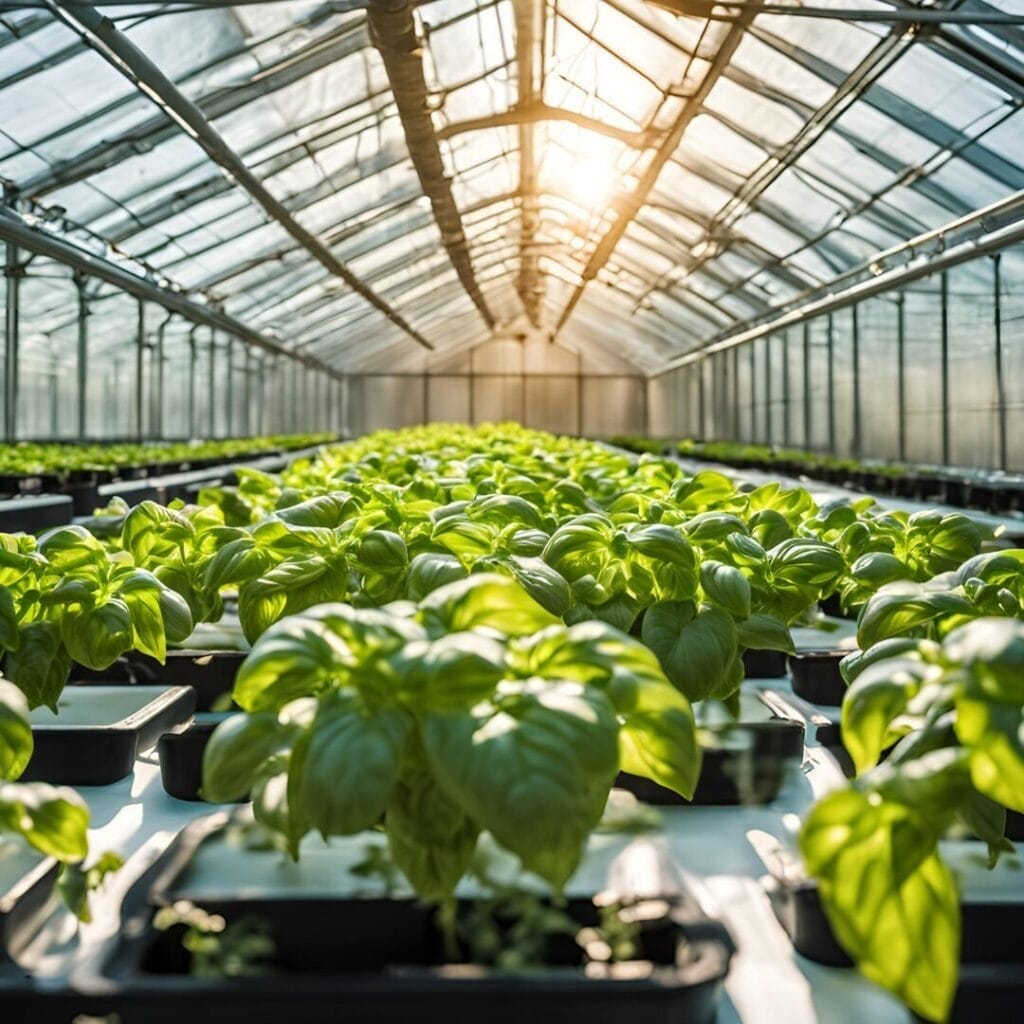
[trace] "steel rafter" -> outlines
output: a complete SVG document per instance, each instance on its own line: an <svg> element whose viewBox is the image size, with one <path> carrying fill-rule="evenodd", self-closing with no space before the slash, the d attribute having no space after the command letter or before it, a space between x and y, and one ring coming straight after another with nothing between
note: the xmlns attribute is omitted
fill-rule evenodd
<svg viewBox="0 0 1024 1024"><path fill-rule="evenodd" d="M475 279L472 262L460 215L452 194L450 180L446 173L429 107L429 95L424 72L423 51L416 27L413 4L408 0L371 0L367 12L371 39L381 55L398 109L410 156L424 192L430 201L443 244L463 286L490 329L496 321Z"/></svg>
<svg viewBox="0 0 1024 1024"><path fill-rule="evenodd" d="M343 281L424 348L433 349L432 345L396 311L346 267L320 239L304 228L249 169L201 113L153 63L106 18L91 7L60 0L60 6L81 29L86 41L112 65L147 94L173 123L196 141L212 160L228 172L249 195L330 273Z"/></svg>
<svg viewBox="0 0 1024 1024"><path fill-rule="evenodd" d="M596 246L584 270L582 279L562 311L553 333L552 338L564 327L588 285L605 266L629 225L637 215L654 187L662 170L677 149L688 127L732 58L748 25L749 17L744 16L729 28L718 50L694 93L686 99L682 109L658 147L633 190L621 195L616 206L617 217Z"/></svg>

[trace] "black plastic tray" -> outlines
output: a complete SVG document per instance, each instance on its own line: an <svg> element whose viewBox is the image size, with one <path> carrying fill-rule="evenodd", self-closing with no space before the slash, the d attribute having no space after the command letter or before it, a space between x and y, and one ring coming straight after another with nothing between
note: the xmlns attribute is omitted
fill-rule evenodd
<svg viewBox="0 0 1024 1024"><path fill-rule="evenodd" d="M179 800L196 801L201 799L199 792L201 787L203 756L211 735L221 720L231 716L222 715L213 720L192 721L177 729L163 734L158 741L157 749L163 787L167 794Z"/></svg>
<svg viewBox="0 0 1024 1024"><path fill-rule="evenodd" d="M742 658L744 666L745 678L753 679L762 678L778 678L786 675L787 670L786 653L780 651L748 649L744 651Z"/></svg>
<svg viewBox="0 0 1024 1024"><path fill-rule="evenodd" d="M730 727L707 730L721 734L723 745L704 745L701 772L692 802L686 801L675 792L645 778L621 772L614 785L629 791L645 803L664 806L766 804L777 796L789 768L803 760L805 728L802 722L782 717L768 704L772 717L764 721L741 721ZM730 736L734 739L742 734L747 741L741 744L729 743Z"/></svg>
<svg viewBox="0 0 1024 1024"><path fill-rule="evenodd" d="M34 753L21 779L79 786L109 785L131 774L137 753L153 745L172 726L188 719L194 711L195 694L189 687L139 687L131 691L139 700L137 708L108 723L61 724L60 717L44 724L33 721ZM127 689L122 686L92 686L88 687L66 687L58 706L68 709L73 701L83 705L94 702L98 713L112 696L123 699Z"/></svg>
<svg viewBox="0 0 1024 1024"><path fill-rule="evenodd" d="M846 649L799 651L789 656L788 662L793 692L812 703L829 707L837 707L841 705L847 688L839 667L841 661L851 652Z"/></svg>
<svg viewBox="0 0 1024 1024"><path fill-rule="evenodd" d="M43 530L72 523L73 509L71 498L63 495L42 494L40 495L26 495L5 500L0 500L0 532L12 533L16 532L37 533Z"/></svg>
<svg viewBox="0 0 1024 1024"><path fill-rule="evenodd" d="M445 961L433 910L410 899L367 899L323 896L246 898L242 893L196 899L200 906L231 921L253 916L266 921L278 950L272 963L280 973L229 981L194 978L187 974L188 959L175 932L158 933L150 926L156 905L190 897L187 888L174 885L202 842L224 826L228 816L214 815L189 825L130 890L122 907L122 926L113 949L98 973L81 970L71 979L78 995L61 998L67 1012L99 1015L117 1011L123 1024L178 1024L186 1013L191 1024L247 1024L254 1020L284 1019L311 1022L359 1021L386 1024L436 1020L461 1024L563 1023L569 1017L599 1024L713 1024L718 996L735 948L725 928L704 913L695 899L676 885L640 938L646 958L614 977L588 977L565 957L565 939L551 948L552 960L566 965L511 973ZM589 898L569 901L569 912L584 924L596 922L597 910Z"/></svg>
<svg viewBox="0 0 1024 1024"><path fill-rule="evenodd" d="M28 867L24 874L5 892L0 892L0 964L6 955L14 955L34 932L50 903L60 866L56 859L40 855L36 863Z"/></svg>
<svg viewBox="0 0 1024 1024"><path fill-rule="evenodd" d="M237 672L249 652L233 650L203 650L169 649L163 666L155 659L134 651L122 656L107 669L96 671L73 665L71 677L74 684L91 685L98 684L188 686L194 690L196 697L196 710L209 712L221 698L231 693Z"/></svg>
<svg viewBox="0 0 1024 1024"><path fill-rule="evenodd" d="M962 928L960 981L950 1020L954 1024L974 1024L981 1021L1009 1021L1018 1019L1024 1000L1024 931L1020 926L1022 907L1020 903L966 902L961 903ZM773 878L769 883L769 896L777 918L789 936L795 950L808 959L833 967L852 967L852 962L836 941L820 900L816 883L810 880L788 886Z"/></svg>

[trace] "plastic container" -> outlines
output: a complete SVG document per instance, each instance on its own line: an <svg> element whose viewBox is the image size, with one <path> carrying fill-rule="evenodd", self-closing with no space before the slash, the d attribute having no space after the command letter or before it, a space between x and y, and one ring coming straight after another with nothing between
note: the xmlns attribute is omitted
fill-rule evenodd
<svg viewBox="0 0 1024 1024"><path fill-rule="evenodd" d="M171 727L188 719L194 711L195 695L189 687L134 687L97 685L81 687L67 686L59 699L57 716L47 708L37 708L30 713L34 744L33 756L21 778L25 781L38 781L75 786L108 785L123 779L133 771L137 753L150 747Z"/></svg>
<svg viewBox="0 0 1024 1024"><path fill-rule="evenodd" d="M73 506L71 498L65 495L53 494L25 495L0 501L0 532L13 533L17 532L36 533L49 528L70 524L73 517Z"/></svg>
<svg viewBox="0 0 1024 1024"><path fill-rule="evenodd" d="M8 956L15 956L34 933L49 908L60 866L56 859L41 854L21 843L4 838L0 840L0 963Z"/></svg>
<svg viewBox="0 0 1024 1024"><path fill-rule="evenodd" d="M203 756L211 735L219 723L231 715L200 715L192 721L162 735L157 744L157 749L163 787L167 794L177 799L189 801L200 801Z"/></svg>
<svg viewBox="0 0 1024 1024"><path fill-rule="evenodd" d="M744 651L742 657L744 668L745 678L777 678L785 676L787 671L786 653L780 651L748 649Z"/></svg>
<svg viewBox="0 0 1024 1024"><path fill-rule="evenodd" d="M852 651L841 649L803 650L789 656L788 663L792 688L797 695L814 704L832 707L840 707L847 688L840 671L840 663Z"/></svg>
<svg viewBox="0 0 1024 1024"><path fill-rule="evenodd" d="M186 828L129 892L122 907L122 927L100 969L88 967L72 976L78 997L62 1000L78 1012L97 1016L116 1011L122 1024L198 1024L283 1019L307 1022L372 1021L377 1024L435 1020L465 1024L523 1024L564 1024L567 1015L596 1024L667 1024L713 1024L718 996L735 947L723 926L705 913L689 891L675 887L667 898L642 900L638 959L587 975L579 951L569 936L556 936L546 949L549 966L508 973L446 957L434 910L410 898L372 898L249 884L243 879L221 893L191 892L186 872L201 843L227 824L227 815L213 815ZM151 923L155 907L184 898L230 922L251 918L265 922L275 946L269 965L275 973L230 980L191 977L180 931L156 932ZM596 924L599 915L591 898L571 897L566 910L582 925ZM460 913L470 906L460 901Z"/></svg>

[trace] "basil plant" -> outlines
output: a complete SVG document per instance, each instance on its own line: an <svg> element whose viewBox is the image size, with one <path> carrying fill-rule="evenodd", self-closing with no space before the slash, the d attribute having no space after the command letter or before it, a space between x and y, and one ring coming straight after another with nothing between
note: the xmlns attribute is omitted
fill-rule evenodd
<svg viewBox="0 0 1024 1024"><path fill-rule="evenodd" d="M45 855L53 857L66 864L74 864L84 859L87 853L88 811L84 802L72 789L41 783L20 783L16 781L28 765L33 749L33 738L28 715L28 703L23 693L11 682L0 679L0 843L7 837L17 836Z"/></svg>
<svg viewBox="0 0 1024 1024"><path fill-rule="evenodd" d="M808 872L818 879L823 904L837 938L865 975L893 991L921 1016L938 1021L947 1018L958 982L961 910L955 881L937 845L952 826L960 825L988 844L990 867L1011 844L1004 838L1007 809L1024 814L1024 623L1007 618L978 618L949 632L940 643L930 639L887 641L880 656L856 658L846 670L852 681L842 706L842 735L858 774L846 788L830 793L815 805L803 826L800 841Z"/></svg>
<svg viewBox="0 0 1024 1024"><path fill-rule="evenodd" d="M445 901L470 865L479 835L484 830L557 891L573 874L619 770L642 775L691 798L699 772L700 756L690 703L665 678L653 653L607 623L593 621L566 626L506 575L482 573L439 587L418 602L401 601L376 609L326 603L272 625L258 640L238 675L232 697L246 713L224 721L212 735L203 764L203 794L213 802L252 797L255 818L283 837L294 857L305 834L348 835L383 824L393 859L422 899Z"/></svg>

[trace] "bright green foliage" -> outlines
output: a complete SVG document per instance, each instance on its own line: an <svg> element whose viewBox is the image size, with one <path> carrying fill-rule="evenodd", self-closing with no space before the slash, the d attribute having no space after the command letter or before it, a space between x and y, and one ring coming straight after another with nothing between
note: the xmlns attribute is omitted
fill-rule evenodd
<svg viewBox="0 0 1024 1024"><path fill-rule="evenodd" d="M808 871L819 879L823 901L838 939L866 974L900 995L912 1009L932 1020L945 1020L956 988L959 958L959 905L955 885L939 854L938 839L957 820L989 845L991 864L1011 845L1003 836L1006 810L1024 811L1024 622L992 617L972 619L949 632L940 644L928 639L893 639L843 665L850 684L842 707L842 733L859 775L849 788L828 795L812 809L800 837Z"/></svg>
<svg viewBox="0 0 1024 1024"><path fill-rule="evenodd" d="M19 836L42 853L66 863L78 862L87 855L88 810L79 796L71 789L39 783L20 783L16 781L28 763L33 747L27 702L21 691L6 681L0 680L0 839L11 834Z"/></svg>
<svg viewBox="0 0 1024 1024"><path fill-rule="evenodd" d="M233 697L248 714L228 720L212 735L204 761L204 794L211 799L231 799L252 791L256 816L283 835L294 853L304 833L351 834L384 821L393 856L421 896L445 898L470 865L479 832L485 829L556 889L574 872L587 836L599 820L620 765L691 797L701 762L693 716L687 700L669 684L652 654L638 642L603 622L564 627L507 575L476 574L433 591L418 604L403 601L382 609L359 609L340 604L321 605L271 626L255 645L238 676Z"/></svg>

